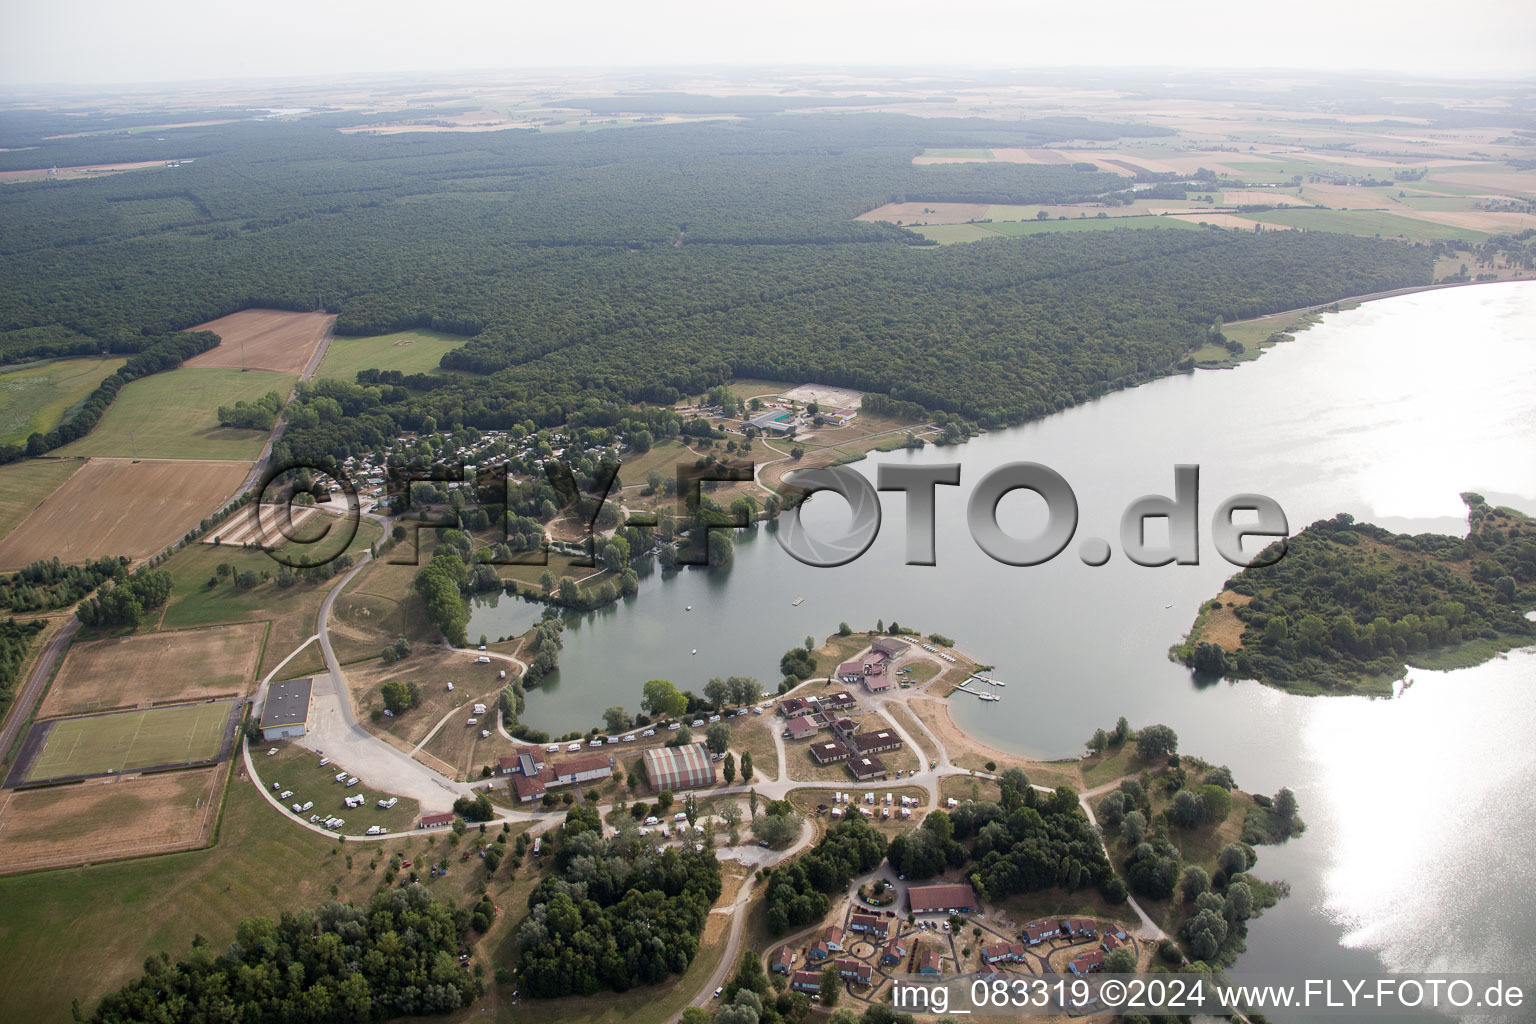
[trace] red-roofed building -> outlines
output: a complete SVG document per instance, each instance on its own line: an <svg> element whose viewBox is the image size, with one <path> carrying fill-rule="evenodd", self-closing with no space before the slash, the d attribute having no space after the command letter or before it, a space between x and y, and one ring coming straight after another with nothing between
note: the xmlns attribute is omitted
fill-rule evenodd
<svg viewBox="0 0 1536 1024"><path fill-rule="evenodd" d="M855 660L841 663L837 670L837 677L846 683L857 683L864 675L864 666L862 662Z"/></svg>
<svg viewBox="0 0 1536 1024"><path fill-rule="evenodd" d="M807 971L798 971L792 975L790 986L792 990L814 994L819 993L821 980L819 972Z"/></svg>
<svg viewBox="0 0 1536 1024"><path fill-rule="evenodd" d="M1036 922L1029 925L1024 929L1023 937L1029 945L1037 945L1046 939L1055 937L1060 934L1059 925L1053 922Z"/></svg>
<svg viewBox="0 0 1536 1024"><path fill-rule="evenodd" d="M884 941L888 931L888 922L883 918L874 915L854 914L850 921L850 927L852 931L868 934L875 941Z"/></svg>
<svg viewBox="0 0 1536 1024"><path fill-rule="evenodd" d="M953 913L970 913L978 907L978 902L974 889L968 884L948 883L909 887L907 893L909 908L914 914L942 912Z"/></svg>
<svg viewBox="0 0 1536 1024"><path fill-rule="evenodd" d="M887 943L882 952L881 960L882 964L898 964L907 956L907 949L900 939L896 939Z"/></svg>
<svg viewBox="0 0 1536 1024"><path fill-rule="evenodd" d="M450 812L444 812L425 814L421 816L418 827L423 829L450 825L454 819L454 813Z"/></svg>
<svg viewBox="0 0 1536 1024"><path fill-rule="evenodd" d="M899 735L892 730L882 729L875 732L854 734L847 742L854 753L864 755L878 753L901 748L903 743Z"/></svg>
<svg viewBox="0 0 1536 1024"><path fill-rule="evenodd" d="M770 968L774 973L791 974L794 957L794 952L787 946L782 946L775 950L772 956Z"/></svg>
<svg viewBox="0 0 1536 1024"><path fill-rule="evenodd" d="M923 950L920 958L919 973L924 974L942 974L942 968L940 956L935 950Z"/></svg>
<svg viewBox="0 0 1536 1024"><path fill-rule="evenodd" d="M1069 963L1069 968L1073 974L1082 975L1103 970L1106 957L1106 953L1101 950L1094 950L1078 955Z"/></svg>
<svg viewBox="0 0 1536 1024"><path fill-rule="evenodd" d="M840 926L830 925L824 931L823 936L823 940L828 949L835 951L843 951L842 941L844 936L844 931Z"/></svg>
<svg viewBox="0 0 1536 1024"><path fill-rule="evenodd" d="M809 706L805 699L793 696L782 701L777 705L777 710L780 715L788 719L792 719L806 713Z"/></svg>
<svg viewBox="0 0 1536 1024"><path fill-rule="evenodd" d="M783 733L786 738L796 740L805 739L818 733L820 727L811 717L802 715L788 721Z"/></svg>
<svg viewBox="0 0 1536 1024"><path fill-rule="evenodd" d="M870 965L857 960L849 959L841 959L834 962L840 977L853 983L867 986L872 982L873 969Z"/></svg>

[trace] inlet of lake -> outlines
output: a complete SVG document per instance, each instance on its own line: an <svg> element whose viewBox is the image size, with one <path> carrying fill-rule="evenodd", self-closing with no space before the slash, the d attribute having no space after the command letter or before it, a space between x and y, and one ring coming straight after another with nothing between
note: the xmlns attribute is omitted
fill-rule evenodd
<svg viewBox="0 0 1536 1024"><path fill-rule="evenodd" d="M810 635L819 640L844 621L868 629L879 619L946 635L1008 683L1001 702L983 703L958 693L951 703L959 726L989 744L1039 758L1076 757L1091 732L1125 714L1133 726L1162 722L1178 731L1181 751L1230 766L1240 787L1258 793L1293 788L1309 829L1283 846L1261 847L1257 875L1290 882L1292 895L1251 923L1243 967L1331 978L1381 969L1536 972L1536 819L1530 801L1536 778L1536 650L1516 651L1475 669L1409 672L1414 685L1393 699L1294 696L1253 682L1199 684L1166 654L1235 569L1210 543L1210 516L1228 495L1257 492L1280 503L1293 531L1342 511L1395 531L1465 533L1462 490L1536 515L1536 281L1410 293L1343 311L1239 367L1166 378L958 446L878 454L856 465L872 477L878 463L962 463L961 486L937 488L937 566L905 566L904 497L887 492L880 537L860 559L838 568L805 567L780 548L769 525L740 533L729 571L647 572L635 599L569 619L560 670L529 694L527 721L551 732L591 728L609 704L638 710L642 681L660 676L697 692L711 676L756 675L772 691L781 654ZM1043 462L1071 483L1081 511L1075 540L1052 562L1027 569L1000 564L979 551L965 527L966 502L977 480L999 464ZM1145 568L1128 562L1117 543L1121 511L1141 494L1172 494L1175 464L1200 466L1200 564ZM476 602L469 634L514 635L537 618L538 607L517 598ZM1022 490L1002 499L998 520L1011 533L1028 537L1044 522L1043 501ZM833 494L806 503L806 528L830 536L843 531L848 506ZM1088 537L1110 538L1116 553L1096 569L1078 559L1078 543Z"/></svg>

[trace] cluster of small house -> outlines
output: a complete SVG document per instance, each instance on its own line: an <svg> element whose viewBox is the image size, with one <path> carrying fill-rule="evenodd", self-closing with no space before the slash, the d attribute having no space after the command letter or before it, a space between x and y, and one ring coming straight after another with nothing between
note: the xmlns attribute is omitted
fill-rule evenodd
<svg viewBox="0 0 1536 1024"><path fill-rule="evenodd" d="M895 686L892 674L888 670L893 662L908 650L908 642L898 638L881 637L873 641L870 651L861 658L841 663L837 670L837 678L851 685L862 685L866 691L872 694L885 692Z"/></svg>
<svg viewBox="0 0 1536 1024"><path fill-rule="evenodd" d="M1059 938L1073 939L1099 937L1099 926L1095 921L1084 919L1062 919L1054 921L1031 922L1021 933L1022 942L1001 942L982 947L982 958L988 965L1023 961L1028 948L1039 945L1048 939ZM1119 948L1128 941L1127 933L1117 925L1107 924L1098 948L1079 954L1068 964L1072 973L1080 975L1102 970L1107 953Z"/></svg>
<svg viewBox="0 0 1536 1024"><path fill-rule="evenodd" d="M901 796L899 809L895 807L895 796L890 793L886 794L883 802L877 804L876 793L866 792L863 804L858 806L859 813L866 817L874 817L878 806L879 817L883 820L892 818L893 810L899 810L899 816L903 819L910 818L914 810L921 805L917 797ZM838 791L834 795L835 804L831 810L830 815L835 820L842 819L846 813L851 813L855 794ZM851 805L845 812L844 804Z"/></svg>
<svg viewBox="0 0 1536 1024"><path fill-rule="evenodd" d="M791 740L808 739L823 730L830 730L835 738L813 744L810 749L811 756L820 764L844 763L858 782L887 778L889 771L876 755L901 748L904 744L899 735L889 728L860 733L858 723L847 717L839 717L839 713L856 706L857 700L845 690L830 695L789 698L779 703L778 712L787 719L782 735Z"/></svg>
<svg viewBox="0 0 1536 1024"><path fill-rule="evenodd" d="M500 775L509 776L509 788L521 802L530 802L541 799L549 788L606 780L612 773L615 759L601 754L580 757L554 764L546 763L544 751L535 746L523 746L514 754L499 758L498 765Z"/></svg>

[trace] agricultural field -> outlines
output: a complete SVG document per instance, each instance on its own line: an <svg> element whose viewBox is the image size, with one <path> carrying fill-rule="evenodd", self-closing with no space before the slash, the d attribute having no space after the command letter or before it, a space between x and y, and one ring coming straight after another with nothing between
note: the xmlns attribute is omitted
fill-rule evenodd
<svg viewBox="0 0 1536 1024"><path fill-rule="evenodd" d="M96 456L179 459L254 460L259 454L268 435L263 431L220 427L216 409L240 401L254 402L272 391L286 398L298 376L258 370L185 366L136 380L123 387L92 433L54 452L60 456Z"/></svg>
<svg viewBox="0 0 1536 1024"><path fill-rule="evenodd" d="M220 345L189 360L183 366L193 368L226 368L269 371L281 374L299 375L304 371L335 319L333 315L322 313L298 313L252 308L197 325L189 330L214 332L221 337Z"/></svg>
<svg viewBox="0 0 1536 1024"><path fill-rule="evenodd" d="M1360 235L1376 235L1401 238L1411 241L1482 240L1488 237L1484 232L1447 226L1391 213L1361 210L1347 211L1300 209L1249 214L1251 219L1268 225Z"/></svg>
<svg viewBox="0 0 1536 1024"><path fill-rule="evenodd" d="M232 496L249 470L248 462L202 462L92 458L81 464L20 523L0 540L0 571L13 571L33 561L56 556L68 563L108 555L122 555L141 560L175 541ZM22 482L40 490L61 463L51 463L48 472L28 470L23 463Z"/></svg>
<svg viewBox="0 0 1536 1024"><path fill-rule="evenodd" d="M0 444L23 443L33 432L46 433L60 425L71 411L88 397L104 379L117 371L126 361L125 357L64 359L0 372Z"/></svg>
<svg viewBox="0 0 1536 1024"><path fill-rule="evenodd" d="M210 761L220 757L242 705L234 701L216 701L53 720L35 724L26 738L7 783L32 783Z"/></svg>
<svg viewBox="0 0 1536 1024"><path fill-rule="evenodd" d="M210 842L227 765L196 769L90 780L74 785L5 792L0 795L0 874L20 873L200 848Z"/></svg>
<svg viewBox="0 0 1536 1024"><path fill-rule="evenodd" d="M423 329L417 329L383 335L364 337L333 337L317 370L317 376L344 380L350 382L355 381L357 372L367 369L397 371L408 375L418 373L442 373L440 362L444 354L459 347L470 339L464 336Z"/></svg>
<svg viewBox="0 0 1536 1024"><path fill-rule="evenodd" d="M242 695L250 689L268 629L267 623L254 622L200 629L140 634L74 644L68 651L37 715L42 719L132 707Z"/></svg>
<svg viewBox="0 0 1536 1024"><path fill-rule="evenodd" d="M0 467L0 538L4 538L40 504L85 463L78 460L27 459Z"/></svg>

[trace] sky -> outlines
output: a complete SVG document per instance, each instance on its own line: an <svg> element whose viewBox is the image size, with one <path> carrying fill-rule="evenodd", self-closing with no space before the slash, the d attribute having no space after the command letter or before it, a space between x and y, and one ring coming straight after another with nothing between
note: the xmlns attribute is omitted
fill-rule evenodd
<svg viewBox="0 0 1536 1024"><path fill-rule="evenodd" d="M775 0L743 4L714 0L570 0L533 4L520 0L453 0L438 4L412 0L271 0L246 4L182 0L0 0L0 83L11 85L135 83L352 74L506 69L801 65L995 69L1030 67L1291 68L1338 71L1393 70L1433 76L1522 78L1536 75L1536 3L1526 0L1314 0L1226 5L1181 7L1152 0L1052 0Z"/></svg>

